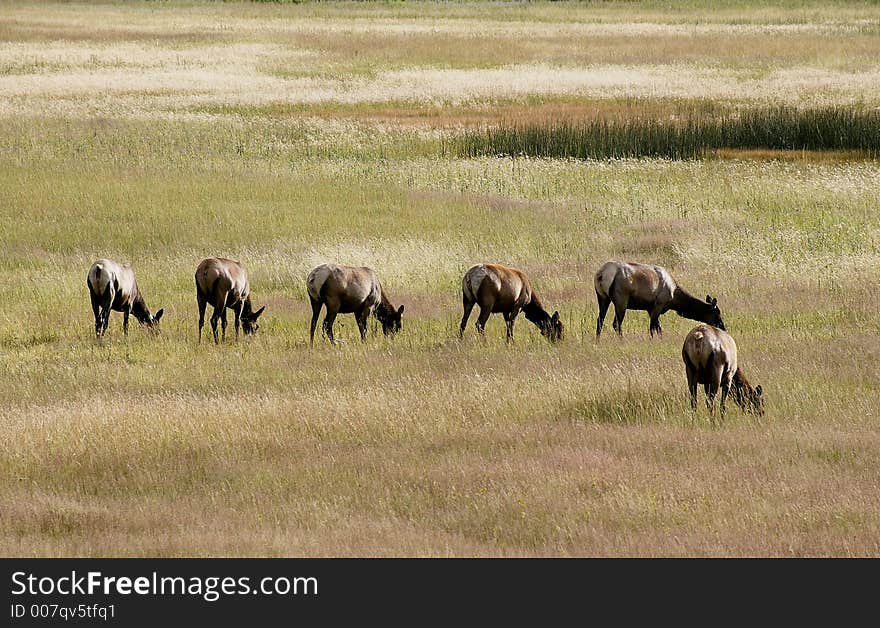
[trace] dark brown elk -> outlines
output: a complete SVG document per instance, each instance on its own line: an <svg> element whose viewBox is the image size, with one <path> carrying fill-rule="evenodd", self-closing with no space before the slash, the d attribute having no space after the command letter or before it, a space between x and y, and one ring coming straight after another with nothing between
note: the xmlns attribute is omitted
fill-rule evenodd
<svg viewBox="0 0 880 628"><path fill-rule="evenodd" d="M725 412L725 404L728 394L732 392L734 400L745 412L751 412L760 415L764 415L764 399L761 385L753 388L747 380L738 364L737 348L734 340L726 331L707 325L699 325L689 332L683 344L682 356L686 369L686 373L692 409L697 410L697 387L703 384L710 413L714 414L714 400L720 388L721 392L720 404L722 419Z"/></svg>
<svg viewBox="0 0 880 628"><path fill-rule="evenodd" d="M594 285L599 308L596 331L596 338L600 337L609 305L613 302L615 311L613 327L621 336L624 317L628 309L648 311L650 319L649 335L662 334L659 317L671 309L680 316L712 325L720 329L725 329L717 303L717 299L709 296L703 301L693 296L682 288L665 268L659 266L617 261L608 261L595 274Z"/></svg>
<svg viewBox="0 0 880 628"><path fill-rule="evenodd" d="M265 305L255 312L252 307L249 280L246 270L239 262L223 258L206 258L199 264L195 273L196 292L199 312L199 343L201 339L206 307L210 303L213 307L213 313L210 320L215 343L219 343L218 322L222 322L222 337L224 341L227 324L226 309L232 309L235 316L234 323L236 339L241 326L245 335L254 335L258 329L258 319L265 309Z"/></svg>
<svg viewBox="0 0 880 628"><path fill-rule="evenodd" d="M462 283L463 305L464 311L460 326L460 337L463 337L467 322L474 306L479 304L480 312L475 327L482 336L485 332L485 325L492 313L502 313L506 324L506 337L509 342L513 340L515 319L521 311L530 322L537 326L543 336L554 342L563 339L564 329L558 311L550 315L544 308L539 298L532 289L529 278L523 271L497 264L479 264L472 267L465 273Z"/></svg>
<svg viewBox="0 0 880 628"><path fill-rule="evenodd" d="M86 277L95 321L95 335L102 338L107 328L111 309L123 313L123 332L127 336L129 315L133 315L145 328L156 331L163 314L162 308L152 315L137 284L131 265L122 265L107 259L99 259L93 263Z"/></svg>
<svg viewBox="0 0 880 628"><path fill-rule="evenodd" d="M313 269L307 276L306 283L313 314L310 327L310 343L313 344L316 326L322 307L326 306L326 313L322 327L324 333L331 342L335 344L333 325L337 315L350 313L354 314L362 341L366 340L368 318L372 311L382 325L383 333L388 337L400 331L402 326L403 305L396 309L387 296L374 270L366 267L355 267L332 264L321 264Z"/></svg>

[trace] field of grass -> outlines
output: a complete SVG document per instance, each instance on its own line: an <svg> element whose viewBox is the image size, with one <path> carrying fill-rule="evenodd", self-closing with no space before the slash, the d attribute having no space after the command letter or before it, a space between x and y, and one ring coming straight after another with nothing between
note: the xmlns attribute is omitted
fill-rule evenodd
<svg viewBox="0 0 880 628"><path fill-rule="evenodd" d="M697 160L464 157L451 150L466 132L503 123L532 124L772 107L856 107L876 112L880 90L880 4L735 2L715 12L707 2L585 4L379 3L277 5L223 3L0 4L0 556L261 556L880 555L880 316L875 305L880 288L880 161L860 153L721 151ZM764 387L768 412L761 419L731 409L723 425L712 426L705 408L691 416L679 349L692 322L666 314L663 339L649 339L647 315L631 311L621 340L609 333L597 344L592 274L610 257L663 264L694 294L717 296L747 376ZM391 341L374 332L363 345L351 316L336 321L341 346L309 345L305 274L323 260L373 266L395 304L405 304L404 331ZM491 319L486 340L458 336L461 273L480 260L507 263L525 269L546 305L561 312L568 337L553 347L521 316L515 344L505 345L503 321ZM218 346L196 343L195 266L210 254L234 257L249 269L255 305L267 305L258 337ZM153 338L135 325L125 339L116 313L104 340L96 342L84 275L97 256L132 263L150 308L165 308L161 334Z"/></svg>

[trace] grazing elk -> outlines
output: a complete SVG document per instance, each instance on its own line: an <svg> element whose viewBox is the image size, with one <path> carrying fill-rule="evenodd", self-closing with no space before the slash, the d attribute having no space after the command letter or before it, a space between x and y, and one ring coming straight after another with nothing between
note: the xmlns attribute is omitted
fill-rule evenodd
<svg viewBox="0 0 880 628"><path fill-rule="evenodd" d="M195 276L196 291L199 313L199 342L201 342L202 331L206 307L209 302L213 307L213 313L210 320L215 343L220 342L217 329L218 321L222 321L222 335L224 342L227 323L226 308L232 309L235 315L234 323L236 339L238 338L240 325L246 335L254 335L258 329L258 319L265 309L265 305L256 311L252 309L249 280L246 270L239 262L223 258L212 257L202 260L196 269Z"/></svg>
<svg viewBox="0 0 880 628"><path fill-rule="evenodd" d="M362 341L366 340L367 322L371 311L380 322L385 335L390 336L401 330L404 305L396 309L389 300L374 270L366 267L355 267L332 264L322 264L311 270L306 279L307 289L312 309L312 316L310 330L310 343L313 344L317 321L322 307L326 305L326 314L322 327L324 333L334 345L333 325L337 314L354 313Z"/></svg>
<svg viewBox="0 0 880 628"><path fill-rule="evenodd" d="M697 410L697 386L703 383L710 412L714 415L714 399L720 387L721 393L721 416L724 417L726 397L732 390L734 401L746 412L752 412L758 415L764 415L764 401L762 387L752 388L738 365L736 343L726 331L707 325L699 325L689 332L683 344L682 355L685 364L692 409Z"/></svg>
<svg viewBox="0 0 880 628"><path fill-rule="evenodd" d="M460 326L460 337L462 337L474 305L480 305L480 312L476 325L478 332L483 336L486 322L492 313L502 313L506 323L506 337L508 342L513 340L514 322L521 310L527 319L538 327L542 335L554 342L563 338L564 329L558 311L551 316L543 307L541 301L532 289L529 278L523 271L496 264L479 264L472 267L465 273L462 283L463 305L464 311Z"/></svg>
<svg viewBox="0 0 880 628"><path fill-rule="evenodd" d="M615 311L613 327L622 337L622 325L627 309L648 311L650 318L650 335L662 334L659 317L670 309L680 316L712 325L720 329L725 329L717 303L717 299L709 296L703 301L691 295L680 286L666 269L659 266L617 261L612 260L605 263L595 275L594 284L599 309L597 322L596 337L600 337L609 305L613 302Z"/></svg>
<svg viewBox="0 0 880 628"><path fill-rule="evenodd" d="M123 332L127 336L129 315L134 315L137 320L149 330L158 331L158 324L163 314L163 309L158 310L155 315L151 314L139 289L132 269L128 264L122 265L107 259L98 259L89 269L87 280L95 322L95 337L102 337L107 329L111 309L123 313Z"/></svg>

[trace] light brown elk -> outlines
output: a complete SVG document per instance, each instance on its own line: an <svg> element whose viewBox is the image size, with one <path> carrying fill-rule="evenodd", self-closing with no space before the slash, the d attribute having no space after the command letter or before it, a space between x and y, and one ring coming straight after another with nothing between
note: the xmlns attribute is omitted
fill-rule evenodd
<svg viewBox="0 0 880 628"><path fill-rule="evenodd" d="M93 263L88 272L87 281L95 322L95 335L102 338L107 328L111 309L123 313L123 333L127 336L129 315L133 315L145 328L156 331L163 314L162 308L152 315L137 284L134 273L129 264L121 265L109 259L99 259Z"/></svg>
<svg viewBox="0 0 880 628"><path fill-rule="evenodd" d="M682 356L686 369L686 373L692 408L696 411L697 403L697 387L703 384L710 413L714 414L714 400L720 388L721 392L720 406L722 418L725 412L725 404L728 394L732 392L734 400L745 412L752 412L758 415L764 415L764 400L762 386L752 387L739 367L736 343L726 331L707 325L699 325L690 331L683 344Z"/></svg>
<svg viewBox="0 0 880 628"><path fill-rule="evenodd" d="M356 267L333 264L321 264L313 269L307 276L306 283L313 314L310 327L310 343L313 344L316 326L322 307L326 306L326 314L322 326L323 331L330 341L335 344L333 325L337 315L350 313L354 314L362 341L366 339L368 317L372 311L382 325L383 333L388 337L400 331L402 326L403 305L396 309L387 296L375 271L367 267Z"/></svg>
<svg viewBox="0 0 880 628"><path fill-rule="evenodd" d="M595 337L600 337L609 305L613 302L615 311L613 327L621 336L624 317L628 309L648 311L650 319L649 331L651 336L662 333L659 317L670 309L685 318L710 324L720 329L725 329L717 303L717 299L707 296L705 302L694 297L682 288L665 268L659 266L625 262L612 260L605 263L595 275L594 284L599 309Z"/></svg>
<svg viewBox="0 0 880 628"><path fill-rule="evenodd" d="M498 264L479 264L472 267L465 273L462 283L463 306L464 310L460 326L460 337L463 337L467 322L475 305L479 305L480 311L475 327L481 335L485 333L485 325L492 313L502 313L506 324L506 337L509 342L513 340L515 319L520 312L540 330L541 334L553 342L563 339L564 329L558 311L551 315L545 310L539 298L532 289L530 280L523 271Z"/></svg>
<svg viewBox="0 0 880 628"><path fill-rule="evenodd" d="M235 316L234 323L236 339L241 326L245 335L254 335L258 329L258 319L265 309L265 305L255 312L252 308L249 280L246 270L238 261L222 258L212 257L201 261L195 273L196 292L199 312L199 343L201 339L206 307L210 303L213 307L213 313L210 320L215 343L219 343L218 321L222 323L222 337L224 341L227 324L226 309L232 309Z"/></svg>

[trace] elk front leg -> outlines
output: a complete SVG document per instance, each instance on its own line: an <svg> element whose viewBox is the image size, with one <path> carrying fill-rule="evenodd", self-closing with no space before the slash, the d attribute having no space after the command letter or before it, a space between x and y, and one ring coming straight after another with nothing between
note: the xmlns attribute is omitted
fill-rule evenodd
<svg viewBox="0 0 880 628"><path fill-rule="evenodd" d="M242 301L240 301L233 307L234 317L234 323L235 339L238 340L239 335L241 314L243 307Z"/></svg>

